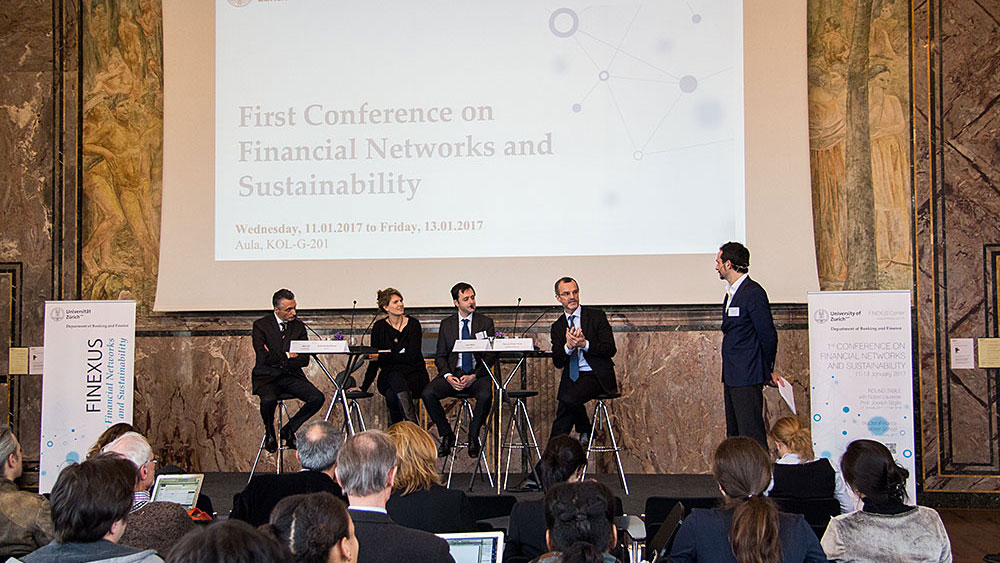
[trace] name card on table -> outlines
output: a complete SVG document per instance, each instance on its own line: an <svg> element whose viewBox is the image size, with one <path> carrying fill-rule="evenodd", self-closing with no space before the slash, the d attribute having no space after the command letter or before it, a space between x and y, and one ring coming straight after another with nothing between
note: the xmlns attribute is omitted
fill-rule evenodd
<svg viewBox="0 0 1000 563"><path fill-rule="evenodd" d="M301 353L320 354L325 353L344 354L349 352L349 344L347 340L333 341L326 340L308 341L304 340L302 341L292 341L290 344L290 351L296 353Z"/></svg>
<svg viewBox="0 0 1000 563"><path fill-rule="evenodd" d="M469 352L486 352L491 350L489 340L485 339L462 339L456 340L452 351L456 353Z"/></svg>
<svg viewBox="0 0 1000 563"><path fill-rule="evenodd" d="M493 341L493 350L498 352L509 351L534 351L534 343L532 338L498 338Z"/></svg>

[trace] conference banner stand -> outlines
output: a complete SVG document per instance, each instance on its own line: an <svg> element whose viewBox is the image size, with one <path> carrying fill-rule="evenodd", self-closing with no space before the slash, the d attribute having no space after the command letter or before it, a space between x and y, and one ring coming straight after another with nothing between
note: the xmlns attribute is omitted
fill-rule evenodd
<svg viewBox="0 0 1000 563"><path fill-rule="evenodd" d="M42 383L40 466L39 489L41 493L50 492L62 468L85 458L88 449L106 428L120 422L132 423L133 417L135 313L135 301L50 301L45 304L44 342L45 348L45 362Z"/></svg>
<svg viewBox="0 0 1000 563"><path fill-rule="evenodd" d="M841 292L812 292L808 293L812 435L817 456L830 458L836 466L848 443L858 439L876 440L887 446L898 462L910 472L907 491L911 504L916 502L916 483L910 291L845 291Z"/></svg>

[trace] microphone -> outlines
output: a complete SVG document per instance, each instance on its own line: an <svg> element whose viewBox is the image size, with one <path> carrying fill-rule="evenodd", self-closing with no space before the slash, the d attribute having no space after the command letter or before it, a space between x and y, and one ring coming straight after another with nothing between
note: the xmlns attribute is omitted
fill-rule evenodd
<svg viewBox="0 0 1000 563"><path fill-rule="evenodd" d="M544 309L525 330L522 334L521 338L524 338L528 331L546 314L552 310L555 306L549 306Z"/></svg>
<svg viewBox="0 0 1000 563"><path fill-rule="evenodd" d="M361 344L363 347L364 338L366 334L368 334L370 329L371 329L379 314L377 310L371 320L369 324L366 328L362 335L361 340Z"/></svg>
<svg viewBox="0 0 1000 563"><path fill-rule="evenodd" d="M354 344L353 329L353 325L357 301L356 298L353 302L350 322L349 339L349 345Z"/></svg>
<svg viewBox="0 0 1000 563"><path fill-rule="evenodd" d="M324 338L310 326L311 325L302 321L304 326L315 335L320 340L324 340Z"/></svg>
<svg viewBox="0 0 1000 563"><path fill-rule="evenodd" d="M512 335L516 336L517 330L516 331L519 308L522 298L519 296L517 299L517 303L515 307L515 313L514 317L513 326L511 333Z"/></svg>

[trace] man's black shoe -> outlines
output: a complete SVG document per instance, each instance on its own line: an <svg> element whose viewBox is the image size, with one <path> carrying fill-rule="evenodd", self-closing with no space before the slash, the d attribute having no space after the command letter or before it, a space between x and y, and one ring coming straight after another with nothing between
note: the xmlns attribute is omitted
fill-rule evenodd
<svg viewBox="0 0 1000 563"><path fill-rule="evenodd" d="M478 436L470 436L469 439L468 454L470 458L474 459L478 458L481 452L481 445Z"/></svg>
<svg viewBox="0 0 1000 563"><path fill-rule="evenodd" d="M442 458L446 457L450 454L453 447L455 443L455 434L448 434L440 438L441 442L438 448L437 453L437 458Z"/></svg>
<svg viewBox="0 0 1000 563"><path fill-rule="evenodd" d="M278 443L273 431L266 433L264 440L263 446L266 451L270 453L275 453L278 448Z"/></svg>
<svg viewBox="0 0 1000 563"><path fill-rule="evenodd" d="M287 432L283 429L280 434L286 448L288 449L297 450L296 443L295 434L291 432Z"/></svg>
<svg viewBox="0 0 1000 563"><path fill-rule="evenodd" d="M513 492L532 492L541 490L540 483L536 482L532 474L529 474L525 479L518 484L516 488L511 491Z"/></svg>

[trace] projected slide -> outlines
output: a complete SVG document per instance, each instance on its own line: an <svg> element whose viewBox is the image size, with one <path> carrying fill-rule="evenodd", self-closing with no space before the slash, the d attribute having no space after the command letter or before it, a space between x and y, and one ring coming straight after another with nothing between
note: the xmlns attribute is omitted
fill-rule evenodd
<svg viewBox="0 0 1000 563"><path fill-rule="evenodd" d="M714 253L721 241L745 239L742 3L737 0L688 0L684 2L458 2L299 0L274 1L216 0L215 189L215 260L229 261L270 260L639 255Z"/></svg>

